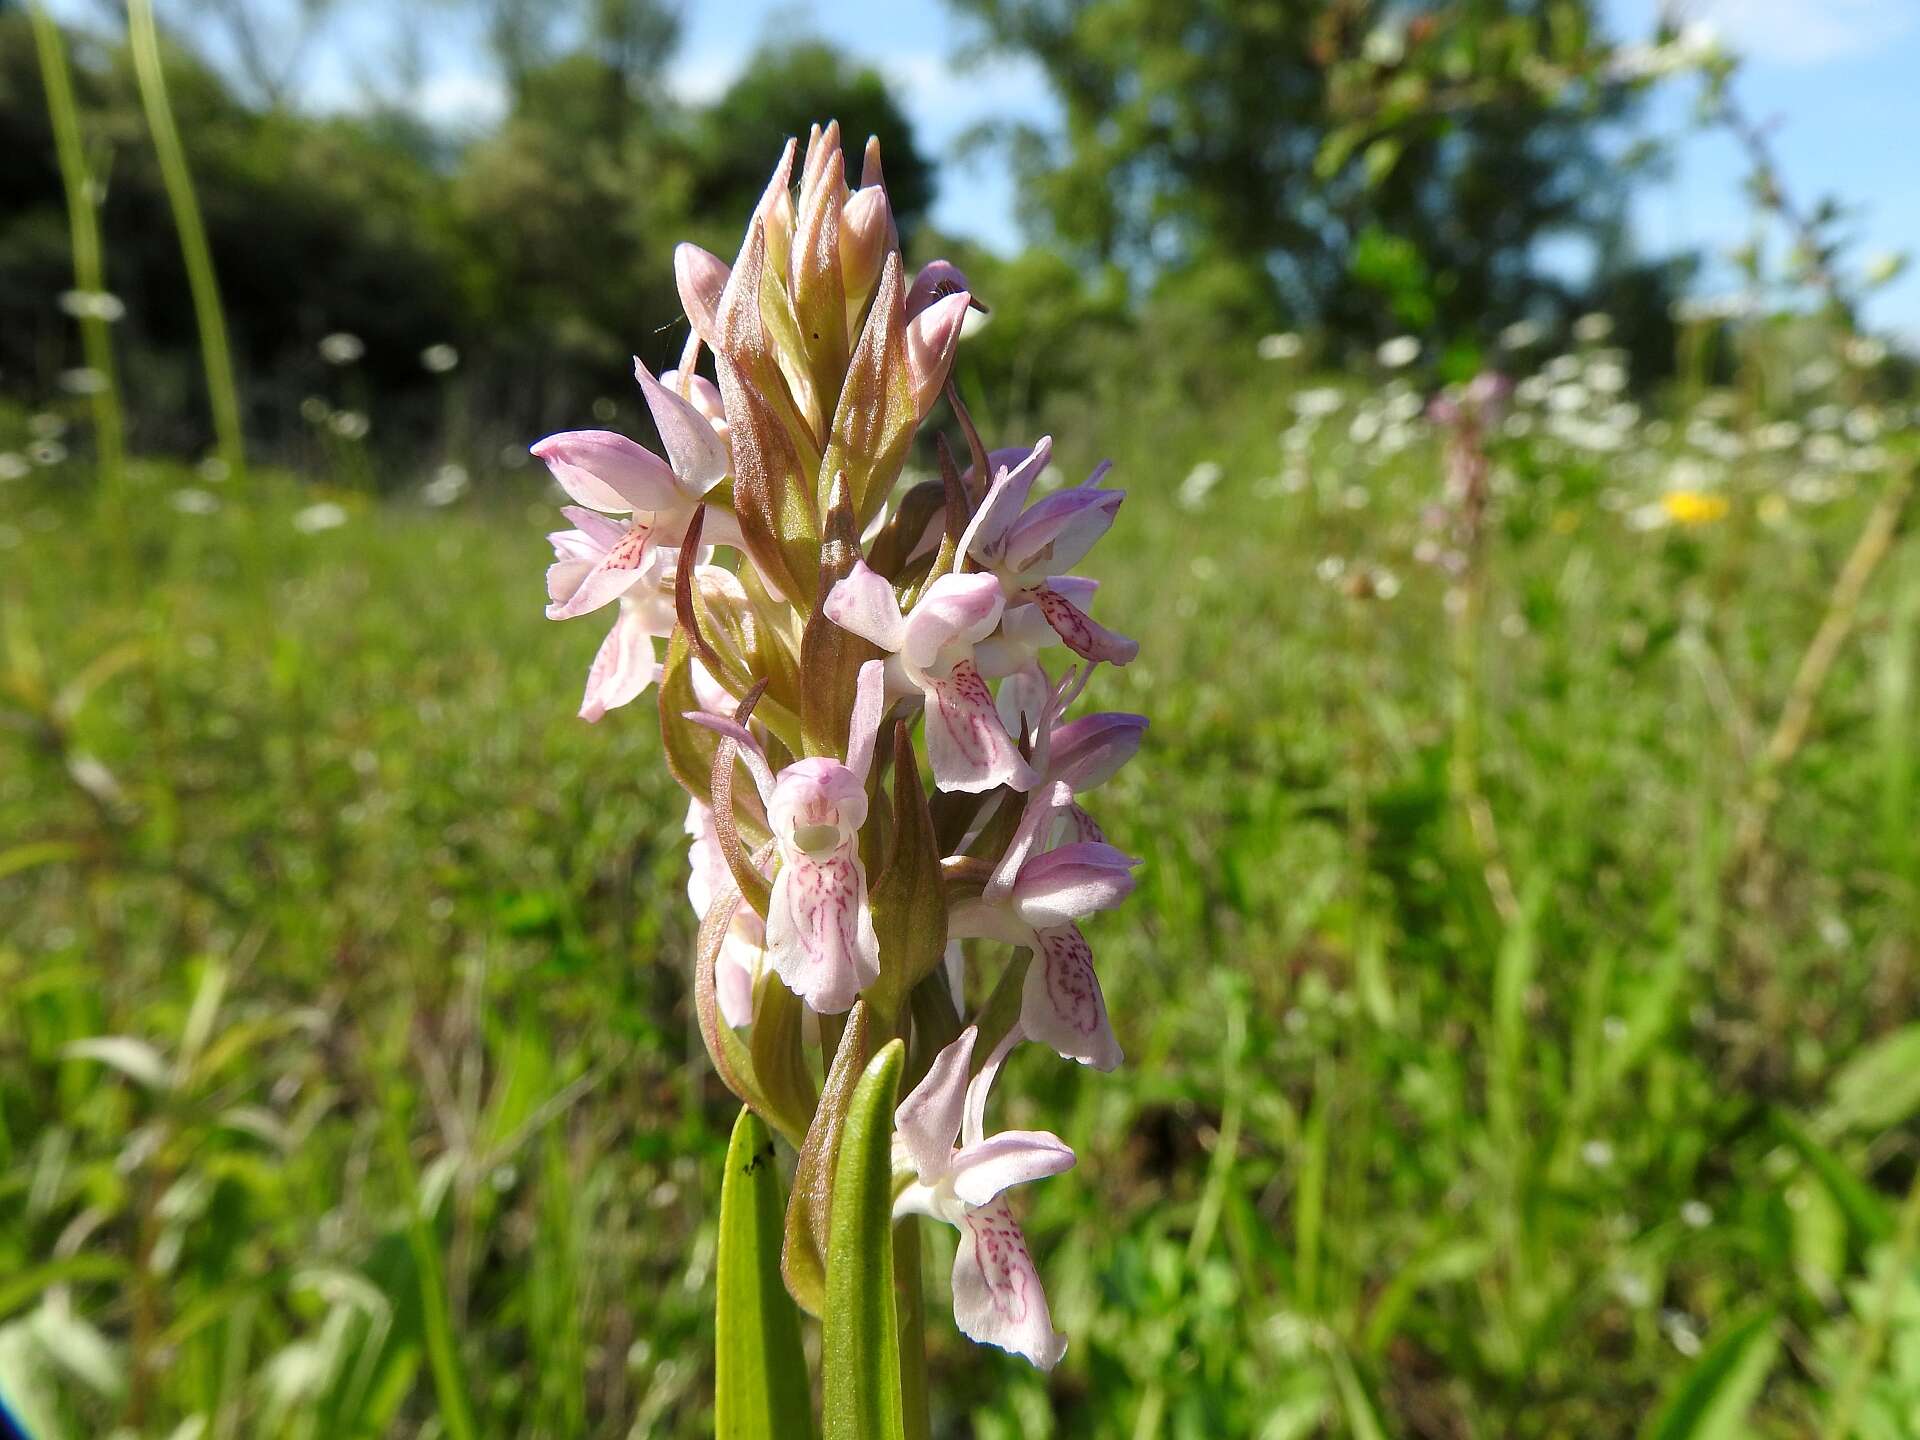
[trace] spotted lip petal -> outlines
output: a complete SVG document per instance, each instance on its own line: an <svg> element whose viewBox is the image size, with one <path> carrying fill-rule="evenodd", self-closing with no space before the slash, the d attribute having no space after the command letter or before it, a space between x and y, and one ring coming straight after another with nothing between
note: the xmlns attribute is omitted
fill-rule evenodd
<svg viewBox="0 0 1920 1440"><path fill-rule="evenodd" d="M1056 577L1028 592L1062 642L1083 658L1123 666L1135 659L1139 649L1137 641L1113 632L1095 621L1074 603Z"/></svg>
<svg viewBox="0 0 1920 1440"><path fill-rule="evenodd" d="M1030 964L1023 988L1020 1026L1031 1038L1054 1049L1059 1055L1110 1072L1121 1062L1122 1054L1111 1027L1100 984L1093 967L1091 950L1077 928L1070 924L1039 932L1035 937L1039 947Z"/></svg>
<svg viewBox="0 0 1920 1440"><path fill-rule="evenodd" d="M657 553L653 529L649 524L635 520L581 577L571 594L556 597L546 610L547 618L555 620L569 619L596 610L620 597L648 576L648 571L656 567ZM565 579L556 573L567 562L561 562L549 570L549 594Z"/></svg>
<svg viewBox="0 0 1920 1440"><path fill-rule="evenodd" d="M957 1327L970 1338L1018 1354L1044 1369L1052 1369L1066 1352L1066 1338L1054 1330L1042 1284L1023 1235L1004 1198L967 1210L960 1223L961 1234L951 1278Z"/></svg>
<svg viewBox="0 0 1920 1440"><path fill-rule="evenodd" d="M989 690L971 658L956 663L946 674L926 677L922 683L926 699L926 743L930 767L940 790L979 793L1004 784L1021 791L1030 789L1038 778L1016 749L1001 722Z"/></svg>
<svg viewBox="0 0 1920 1440"><path fill-rule="evenodd" d="M879 972L878 943L866 902L865 876L859 858L849 851L825 862L789 859L776 876L771 894L766 929L768 962L784 982L817 1013L840 1013L850 1008L860 990L877 980Z"/></svg>

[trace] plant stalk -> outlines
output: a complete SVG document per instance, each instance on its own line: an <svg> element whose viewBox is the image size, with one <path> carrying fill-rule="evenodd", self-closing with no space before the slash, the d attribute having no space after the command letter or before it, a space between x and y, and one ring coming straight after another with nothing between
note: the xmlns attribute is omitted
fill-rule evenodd
<svg viewBox="0 0 1920 1440"><path fill-rule="evenodd" d="M238 480L244 471L244 453L238 397L216 273L185 150L169 103L152 0L128 0L129 33L137 82L181 246L200 339L217 452L232 479Z"/></svg>
<svg viewBox="0 0 1920 1440"><path fill-rule="evenodd" d="M29 7L68 214L75 287L84 302L107 294L103 247L97 212L99 192L86 157L78 107L60 28L40 3ZM77 317L86 364L94 378L89 400L93 418L103 521L113 536L120 575L129 573L125 515L124 426L109 321L83 304Z"/></svg>

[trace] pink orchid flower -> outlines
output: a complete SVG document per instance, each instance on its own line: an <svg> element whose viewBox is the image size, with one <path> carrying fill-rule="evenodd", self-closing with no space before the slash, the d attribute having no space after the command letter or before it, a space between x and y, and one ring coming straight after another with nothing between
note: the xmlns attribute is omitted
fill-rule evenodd
<svg viewBox="0 0 1920 1440"><path fill-rule="evenodd" d="M567 555L549 571L548 619L566 619L593 611L620 597L642 577L659 546L678 547L703 497L726 475L731 465L727 446L696 406L659 383L636 359L636 372L669 456L667 461L626 437L607 431L562 432L537 442L530 451L547 464L556 481L580 505L564 510L594 542L591 555ZM707 543L737 543L734 526L707 532ZM622 523L604 519L592 527L580 518L587 510L628 517ZM713 519L723 524L732 518L717 511Z"/></svg>
<svg viewBox="0 0 1920 1440"><path fill-rule="evenodd" d="M1104 841L1105 833L1078 802L1078 797L1106 782L1137 753L1148 724L1147 717L1123 712L1099 712L1062 723L1062 717L1086 687L1095 667L1071 668L1055 686L1037 662L1007 677L1001 686L997 707L1010 734L1026 737L1033 767L1044 785L1066 783L1074 797L1060 817L1064 832L1079 840Z"/></svg>
<svg viewBox="0 0 1920 1440"><path fill-rule="evenodd" d="M1097 624L1076 601L1090 593L1091 585L1066 574L1111 527L1125 493L1099 488L1111 465L1103 462L1082 484L1055 492L1028 506L1032 487L1051 459L1051 438L1043 438L1019 463L1001 468L961 539L960 548L980 569L999 578L1009 610L1028 605L1058 638L1085 659L1125 665L1137 655L1138 643Z"/></svg>
<svg viewBox="0 0 1920 1440"><path fill-rule="evenodd" d="M923 697L928 757L939 789L980 793L1006 783L1016 790L1030 789L1036 778L1008 735L974 659L974 646L993 634L1004 608L999 583L987 575L942 575L926 588L909 616L903 616L891 583L859 560L849 574L836 583L823 606L829 619L890 653L886 675L889 692L899 697L918 693Z"/></svg>
<svg viewBox="0 0 1920 1440"><path fill-rule="evenodd" d="M956 1226L960 1233L951 1279L956 1325L969 1338L1019 1354L1041 1368L1052 1369L1065 1354L1066 1338L1054 1330L1038 1271L1003 1192L1012 1186L1064 1172L1076 1163L1072 1150L1050 1131L1002 1131L989 1138L984 1131L984 1112L993 1076L1020 1033L1016 1026L970 1082L967 1077L978 1032L970 1026L935 1058L926 1076L896 1108L895 1165L915 1176L896 1196L893 1215L923 1214Z"/></svg>
<svg viewBox="0 0 1920 1440"><path fill-rule="evenodd" d="M1021 1030L1063 1056L1104 1071L1117 1067L1123 1056L1112 1029L1090 948L1075 921L1119 905L1135 886L1130 870L1141 862L1100 840L1075 840L1049 847L1059 821L1072 805L1072 790L1059 781L1031 792L1009 849L978 897L960 901L950 912L950 936L992 938L1033 952L1022 990Z"/></svg>
<svg viewBox="0 0 1920 1440"><path fill-rule="evenodd" d="M773 882L765 925L766 961L815 1013L840 1013L850 1008L858 994L879 977L879 946L867 900L867 878L858 848L858 833L868 814L867 780L884 703L884 663L870 660L859 674L846 763L820 756L797 761L774 776L757 740L734 720L697 710L686 717L736 742L765 806L781 864Z"/></svg>

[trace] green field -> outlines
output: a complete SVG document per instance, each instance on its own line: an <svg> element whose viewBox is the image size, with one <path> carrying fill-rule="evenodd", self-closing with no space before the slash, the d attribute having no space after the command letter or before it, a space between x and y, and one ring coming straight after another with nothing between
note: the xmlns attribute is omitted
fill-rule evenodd
<svg viewBox="0 0 1920 1440"><path fill-rule="evenodd" d="M928 1230L935 1434L1010 1437L1904 1436L1920 1432L1920 1150L1920 843L1915 840L1920 553L1909 538L1862 558L1860 603L1830 608L1836 578L1911 454L1901 407L1799 404L1792 434L1730 394L1631 418L1584 357L1498 443L1490 523L1465 580L1428 561L1441 453L1405 386L1298 398L1303 379L1248 355L1207 402L1087 403L1055 417L1066 477L1107 454L1130 498L1095 561L1102 619L1143 642L1137 664L1096 677L1093 702L1153 717L1141 758L1096 798L1106 831L1146 862L1131 906L1088 925L1127 1064L1101 1078L1028 1045L1015 1060L1002 1122L1056 1130L1081 1156L1074 1172L1023 1197L1027 1227L1071 1350L1051 1378L955 1335L943 1301L950 1232ZM601 626L541 618L552 492L534 467L483 475L454 503L137 465L124 513L100 513L84 466L70 460L0 483L0 1368L62 1437L695 1436L711 1428L711 1293L720 1160L736 1106L712 1073L693 1018L682 799L661 767L651 697L590 727L573 716ZM1832 668L1805 668L1824 620Z"/></svg>

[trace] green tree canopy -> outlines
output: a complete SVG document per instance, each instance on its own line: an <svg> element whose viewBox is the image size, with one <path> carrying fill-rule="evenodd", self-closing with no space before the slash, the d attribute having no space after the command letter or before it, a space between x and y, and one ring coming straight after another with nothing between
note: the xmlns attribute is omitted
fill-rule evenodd
<svg viewBox="0 0 1920 1440"><path fill-rule="evenodd" d="M1061 135L1011 125L990 133L1009 145L1047 234L1080 253L1159 277L1238 264L1261 278L1278 312L1348 330L1416 327L1468 332L1512 317L1563 289L1539 264L1543 240L1580 236L1605 259L1620 257L1625 175L1601 142L1601 126L1631 104L1631 86L1616 79L1590 0L1426 0L1410 5L1371 0L952 0L981 24L990 47L1030 56L1043 67L1064 113Z"/></svg>

